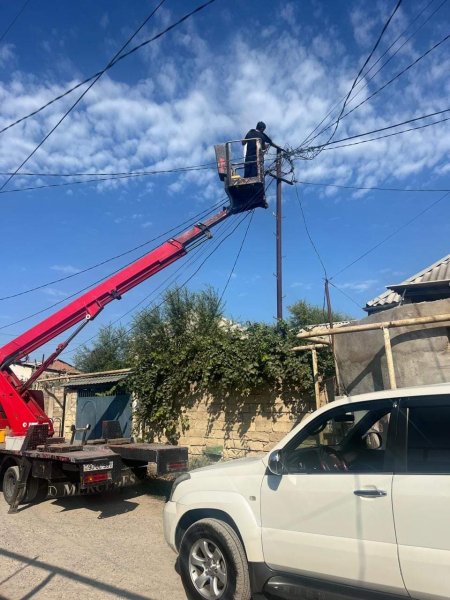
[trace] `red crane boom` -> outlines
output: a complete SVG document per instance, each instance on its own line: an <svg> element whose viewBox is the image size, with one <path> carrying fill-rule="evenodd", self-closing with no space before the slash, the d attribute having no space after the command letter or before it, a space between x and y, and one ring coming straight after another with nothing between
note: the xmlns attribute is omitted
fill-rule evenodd
<svg viewBox="0 0 450 600"><path fill-rule="evenodd" d="M202 238L211 237L210 228L218 224L236 211L225 208L208 219L176 237L172 238L115 274L5 345L0 348L0 429L9 428L13 435L24 435L32 423L49 423L50 434L54 434L52 423L44 411L42 395L38 391L30 389L31 384L67 345L84 325L96 316L112 300L117 299L130 290L186 254L190 245ZM57 336L80 323L80 327L64 342L57 347L55 351L39 368L25 384L19 381L10 368L11 363L21 359Z"/></svg>

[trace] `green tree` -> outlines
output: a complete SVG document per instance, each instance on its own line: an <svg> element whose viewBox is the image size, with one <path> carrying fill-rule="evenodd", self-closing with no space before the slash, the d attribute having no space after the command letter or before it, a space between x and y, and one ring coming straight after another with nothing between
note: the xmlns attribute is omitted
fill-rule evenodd
<svg viewBox="0 0 450 600"><path fill-rule="evenodd" d="M328 316L326 310L323 308L309 303L305 300L300 300L287 307L291 315L288 321L290 326L298 330L299 330L307 326L328 322ZM349 320L353 318L344 313L332 311L332 317L334 322Z"/></svg>
<svg viewBox="0 0 450 600"><path fill-rule="evenodd" d="M164 435L170 440L175 442L179 434L188 424L183 418L183 407L194 398L206 392L225 401L230 393L242 399L242 409L247 395L254 391L263 389L278 394L289 393L295 390L312 391L312 377L307 357L297 355L290 350L295 343L294 333L261 323L250 323L240 326L225 320L217 293L210 289L195 294L186 290L173 290L168 292L161 307L147 310L138 315L134 322L130 350L133 371L128 381L131 389L138 399L136 416L150 436ZM230 415L231 418L239 419L239 415Z"/></svg>
<svg viewBox="0 0 450 600"><path fill-rule="evenodd" d="M324 308L309 303L305 300L300 300L288 307L290 313L290 317L288 322L294 336L299 330L309 326L324 323L328 321L328 316ZM319 367L320 375L326 378L333 376L335 372L334 358L331 350L323 349L320 354ZM333 311L332 316L333 322L346 321L354 318L346 314ZM296 338L296 345L308 343L308 339L300 340Z"/></svg>
<svg viewBox="0 0 450 600"><path fill-rule="evenodd" d="M203 371L199 373L198 369L209 350L212 339L218 339L223 333L221 327L222 311L217 293L211 289L196 293L192 293L185 289L175 289L167 292L161 306L143 311L134 319L132 336L129 349L133 370L129 383L131 389L139 400L136 413L139 420L156 435L165 435L169 440L176 441L180 421L182 428L188 424L181 419L181 409L184 399L191 394L191 385L201 383Z"/></svg>
<svg viewBox="0 0 450 600"><path fill-rule="evenodd" d="M182 410L205 392L220 401L223 410L228 411L227 399L231 394L240 399L240 407L244 409L245 399L251 392L262 391L291 400L297 391L307 395L313 394L313 382L309 357L304 353L295 353L290 349L299 343L296 334L300 327L324 321L322 310L301 300L290 307L291 317L288 322L277 325L250 322L243 324L236 324L224 318L221 303L217 292L210 288L199 292L191 292L185 289L168 290L160 306L144 310L135 317L130 332L123 328L110 325L101 329L93 347L83 346L75 355L75 364L81 370L89 372L129 367L133 370L126 383L138 401L135 415L146 431L150 440L158 436L165 436L175 443L180 433L189 426ZM333 373L332 353L322 353L321 368L324 374ZM227 420L238 422L241 416L237 410L236 414L227 414ZM340 320L346 317L336 312L334 319Z"/></svg>
<svg viewBox="0 0 450 600"><path fill-rule="evenodd" d="M74 362L77 369L84 372L94 372L124 368L129 366L128 352L129 342L129 335L126 329L122 326L116 327L110 324L100 329L95 341L91 347L84 345L75 353Z"/></svg>

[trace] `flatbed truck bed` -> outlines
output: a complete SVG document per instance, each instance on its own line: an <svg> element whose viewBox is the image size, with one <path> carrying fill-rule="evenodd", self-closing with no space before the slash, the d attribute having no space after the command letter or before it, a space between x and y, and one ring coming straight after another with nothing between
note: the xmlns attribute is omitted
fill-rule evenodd
<svg viewBox="0 0 450 600"><path fill-rule="evenodd" d="M5 500L10 506L10 512L16 512L19 503L29 503L49 498L96 493L111 489L132 485L146 476L149 463L154 465L153 473L160 475L186 470L188 462L188 449L184 447L154 443L138 443L130 439L94 440L90 443L68 443L61 439L44 438L39 435L39 425L33 425L30 429L23 442L21 449L7 449L5 443L0 443L0 473Z"/></svg>

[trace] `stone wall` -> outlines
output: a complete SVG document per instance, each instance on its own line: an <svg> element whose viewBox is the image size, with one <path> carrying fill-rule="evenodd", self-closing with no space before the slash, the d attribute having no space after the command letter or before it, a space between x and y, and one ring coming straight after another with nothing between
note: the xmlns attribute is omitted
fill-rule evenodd
<svg viewBox="0 0 450 600"><path fill-rule="evenodd" d="M225 398L213 396L193 397L186 403L190 406L183 413L190 426L184 433L180 432L179 445L188 446L191 456L202 456L208 448L219 447L223 450L223 456L227 458L236 458L250 454L269 450L283 437L309 412L315 409L315 399L296 396L281 398L269 392L262 391L249 397L234 397L230 396ZM64 388L62 384L69 381L65 378L60 381L51 381L39 380L37 387L43 390L46 414L55 420L55 430L58 435L62 417L64 398L64 390L66 389L66 413L64 425L64 436L69 440L71 433L70 428L76 419L77 393L72 390ZM326 402L325 391L322 400Z"/></svg>
<svg viewBox="0 0 450 600"><path fill-rule="evenodd" d="M67 381L66 377L59 382L54 380L46 382L44 378L38 380L35 387L44 392L44 408L47 415L54 420L55 435L59 435L63 417L64 395L64 388L62 383ZM64 432L61 434L69 440L71 435L71 426L76 422L77 392L72 390L66 390L66 411L64 423Z"/></svg>
<svg viewBox="0 0 450 600"><path fill-rule="evenodd" d="M178 444L188 446L191 456L201 455L211 447L222 447L224 458L235 458L258 452L268 451L300 421L304 415L315 408L315 400L297 397L283 398L277 397L270 393L261 392L246 398L229 396L225 399L207 396L196 399L184 413L189 423L189 429L180 436Z"/></svg>

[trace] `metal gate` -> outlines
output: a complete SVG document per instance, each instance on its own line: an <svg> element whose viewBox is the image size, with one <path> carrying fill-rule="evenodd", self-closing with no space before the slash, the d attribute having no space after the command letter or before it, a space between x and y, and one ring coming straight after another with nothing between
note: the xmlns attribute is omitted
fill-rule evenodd
<svg viewBox="0 0 450 600"><path fill-rule="evenodd" d="M106 420L118 420L121 426L123 437L131 437L131 401L130 396L126 394L109 396L83 396L81 389L77 397L76 426L78 428L85 427L88 423L92 426L86 439L100 439L102 436L102 422Z"/></svg>

